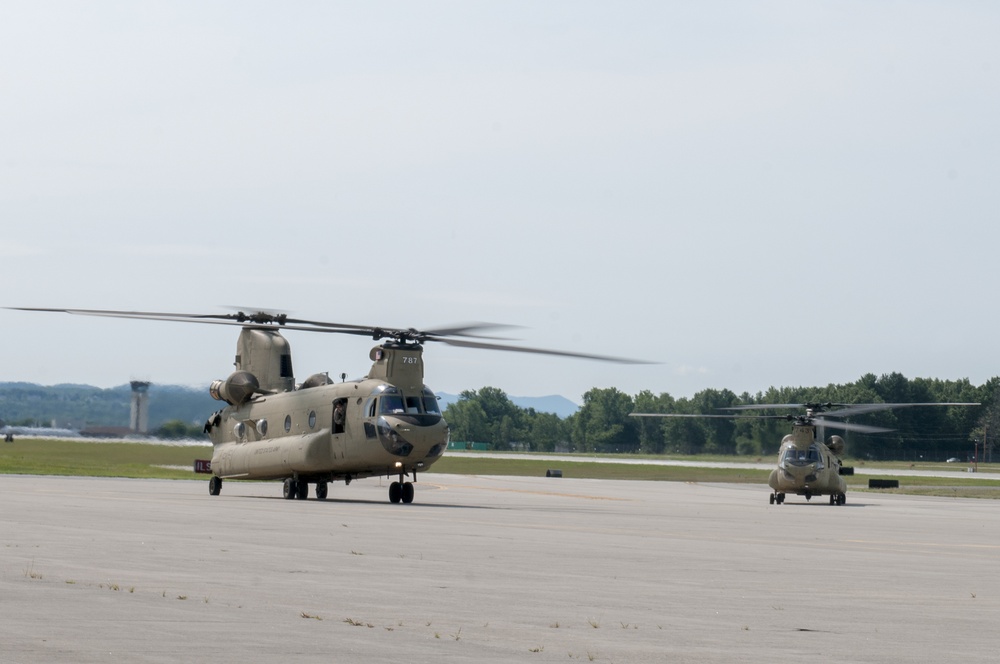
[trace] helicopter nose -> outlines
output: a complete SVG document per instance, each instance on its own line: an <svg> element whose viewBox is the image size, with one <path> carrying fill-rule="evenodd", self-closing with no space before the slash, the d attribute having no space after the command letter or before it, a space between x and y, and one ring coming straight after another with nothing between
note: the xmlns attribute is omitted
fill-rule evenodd
<svg viewBox="0 0 1000 664"><path fill-rule="evenodd" d="M425 424L413 421L408 418L380 417L377 427L378 436L384 448L393 455L403 457L423 458L438 455L443 451L447 441L448 429L442 420Z"/></svg>
<svg viewBox="0 0 1000 664"><path fill-rule="evenodd" d="M783 465L782 469L788 477L794 478L799 480L806 479L809 477L815 477L816 465L815 463L803 464L805 465L785 464Z"/></svg>

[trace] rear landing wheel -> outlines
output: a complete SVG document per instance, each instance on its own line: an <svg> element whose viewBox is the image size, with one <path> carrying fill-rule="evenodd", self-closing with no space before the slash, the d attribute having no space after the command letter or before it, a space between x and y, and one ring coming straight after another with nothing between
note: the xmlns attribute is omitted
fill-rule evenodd
<svg viewBox="0 0 1000 664"><path fill-rule="evenodd" d="M325 482L317 482L316 487L316 499L323 501L327 499L328 491L328 484Z"/></svg>
<svg viewBox="0 0 1000 664"><path fill-rule="evenodd" d="M296 498L300 500L304 500L308 498L309 486L307 482L303 480L299 480L296 484L297 484L296 494Z"/></svg>
<svg viewBox="0 0 1000 664"><path fill-rule="evenodd" d="M219 476L213 476L209 482L209 491L210 495L215 496L219 495L221 490L222 480Z"/></svg>
<svg viewBox="0 0 1000 664"><path fill-rule="evenodd" d="M283 497L286 499L292 499L296 497L297 489L297 482L291 478L284 479L283 488Z"/></svg>

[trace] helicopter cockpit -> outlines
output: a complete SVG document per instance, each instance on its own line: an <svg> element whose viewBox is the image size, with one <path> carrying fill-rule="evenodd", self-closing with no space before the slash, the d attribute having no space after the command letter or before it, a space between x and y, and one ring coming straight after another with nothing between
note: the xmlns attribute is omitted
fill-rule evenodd
<svg viewBox="0 0 1000 664"><path fill-rule="evenodd" d="M393 385L382 385L377 388L368 402L367 416L375 419L374 425L365 424L370 437L377 437L385 449L395 456L406 457L413 453L415 443L427 452L427 456L439 456L447 445L447 429L436 397L430 389L423 388L419 394L408 394Z"/></svg>
<svg viewBox="0 0 1000 664"><path fill-rule="evenodd" d="M425 388L421 395L403 395L399 389L394 387L385 387L380 398L378 413L385 415L398 415L402 414L413 415L424 415L441 416L441 412L436 398L430 390Z"/></svg>
<svg viewBox="0 0 1000 664"><path fill-rule="evenodd" d="M820 463L821 457L817 446L814 444L805 449L801 449L794 447L789 447L785 449L782 455L781 460L782 465L803 466Z"/></svg>

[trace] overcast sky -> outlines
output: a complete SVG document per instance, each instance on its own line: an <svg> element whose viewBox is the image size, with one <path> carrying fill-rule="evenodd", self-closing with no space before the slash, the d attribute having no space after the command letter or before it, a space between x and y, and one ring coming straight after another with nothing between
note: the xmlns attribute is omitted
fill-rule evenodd
<svg viewBox="0 0 1000 664"><path fill-rule="evenodd" d="M0 305L216 313L231 307L277 309L306 319L423 329L476 320L512 324L524 345L649 359L658 365L634 366L427 345L425 381L443 393L493 386L515 396L562 395L575 401L593 387L689 396L710 386L754 393L772 387L852 382L867 372L983 382L999 374L996 291L1000 197L1000 4L989 2L627 2L182 2L6 2L0 7ZM231 372L237 331L232 328L1 311L0 380L116 386L132 378L200 386ZM317 371L365 375L371 339L288 332L299 380Z"/></svg>

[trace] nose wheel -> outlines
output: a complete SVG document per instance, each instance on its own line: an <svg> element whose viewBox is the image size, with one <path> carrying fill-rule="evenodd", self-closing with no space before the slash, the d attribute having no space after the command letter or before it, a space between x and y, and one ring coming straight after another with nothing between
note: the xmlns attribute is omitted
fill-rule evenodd
<svg viewBox="0 0 1000 664"><path fill-rule="evenodd" d="M409 504L413 502L414 496L414 488L412 482L404 482L401 477L401 481L395 481L390 484L389 489L389 499L391 503L396 504L400 503Z"/></svg>

